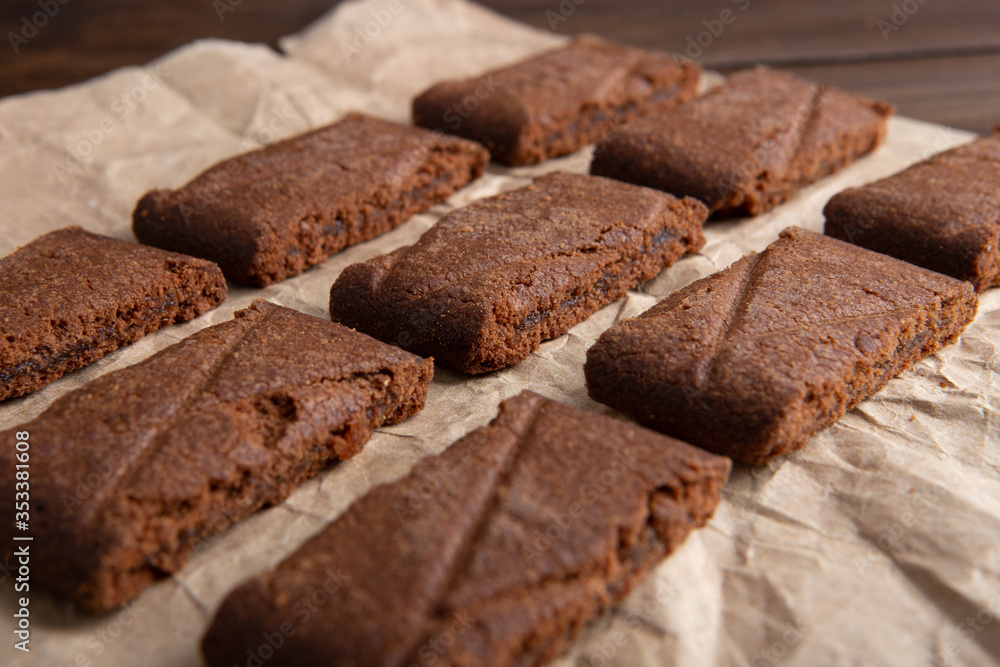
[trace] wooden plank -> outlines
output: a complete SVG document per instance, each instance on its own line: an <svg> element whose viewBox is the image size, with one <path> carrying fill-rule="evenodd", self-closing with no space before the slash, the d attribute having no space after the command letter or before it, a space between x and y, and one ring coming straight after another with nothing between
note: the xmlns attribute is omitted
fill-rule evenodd
<svg viewBox="0 0 1000 667"><path fill-rule="evenodd" d="M993 0L878 0L680 0L656 3L632 0L480 0L494 10L543 29L553 29L564 34L591 32L650 48L684 52L694 43L693 51L702 50L698 60L709 66L758 62L846 61L872 56L888 57L903 54L1000 50L1000 3ZM728 24L721 23L722 12L731 11Z"/></svg>
<svg viewBox="0 0 1000 667"><path fill-rule="evenodd" d="M837 0L674 0L665 3L642 0L483 0L485 4L516 19L565 34L592 32L630 43L682 53L694 42L697 59L707 66L729 71L758 61L781 66L898 104L903 114L983 132L1000 121L997 77L1000 48L1000 2L993 0ZM37 0L5 0L0 5L0 96L41 88L54 88L89 78L123 65L144 63L195 38L216 37L274 44L278 37L297 31L331 7L331 0L242 0L220 16L211 0L175 0L167 4L138 0L91 0L68 3L15 55L6 35L21 30L23 18L39 11ZM893 21L893 5L916 9L896 31L883 33L878 21ZM724 9L732 12L730 24L722 23Z"/></svg>

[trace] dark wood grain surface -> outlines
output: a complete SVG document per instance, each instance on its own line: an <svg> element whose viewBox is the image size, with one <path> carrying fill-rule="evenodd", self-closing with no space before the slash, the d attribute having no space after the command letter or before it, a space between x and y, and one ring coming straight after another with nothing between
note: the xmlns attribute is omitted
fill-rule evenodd
<svg viewBox="0 0 1000 667"><path fill-rule="evenodd" d="M1000 2L994 0L727 0L484 0L483 4L526 23L565 34L592 32L629 43L690 55L707 66L727 72L759 62L785 67L807 76L895 103L901 114L985 133L1000 122ZM74 83L123 65L143 63L195 38L217 37L275 44L278 37L300 30L337 3L328 0L224 0L233 11L220 11L216 0L1 0L0 5L0 96Z"/></svg>

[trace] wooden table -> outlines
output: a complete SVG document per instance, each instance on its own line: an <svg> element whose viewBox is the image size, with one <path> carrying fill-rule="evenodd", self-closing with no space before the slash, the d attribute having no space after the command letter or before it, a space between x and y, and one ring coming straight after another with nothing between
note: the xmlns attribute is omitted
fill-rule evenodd
<svg viewBox="0 0 1000 667"><path fill-rule="evenodd" d="M1000 2L993 0L483 0L486 5L522 21L565 34L590 32L638 45L691 55L708 67L728 72L759 62L787 68L816 79L895 103L900 114L985 133L1000 123ZM329 0L65 0L4 0L0 5L0 25L5 42L0 47L0 96L73 83L123 65L141 64L195 38L218 37L275 44L277 38L302 28L336 3ZM46 9L53 16L38 15Z"/></svg>

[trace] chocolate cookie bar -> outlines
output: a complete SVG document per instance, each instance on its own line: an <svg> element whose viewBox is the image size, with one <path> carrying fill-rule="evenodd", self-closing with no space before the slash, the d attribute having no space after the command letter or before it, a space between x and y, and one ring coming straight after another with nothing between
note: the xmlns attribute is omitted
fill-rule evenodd
<svg viewBox="0 0 1000 667"><path fill-rule="evenodd" d="M453 192L481 174L490 157L483 147L475 143L352 113L337 123L219 163L178 190L153 190L140 199L134 212L133 229L140 242L217 261L228 279L252 286L264 286L298 274L349 246L382 234L447 198Z"/></svg>
<svg viewBox="0 0 1000 667"><path fill-rule="evenodd" d="M423 459L405 479L375 488L273 570L251 578L226 597L202 643L209 667L229 667L259 647L263 633L279 632L284 643L267 664L282 667L313 665L542 665L560 654L592 619L623 600L637 581L712 516L730 469L730 461L647 430L525 392L504 402L495 421L468 434L439 456ZM296 603L322 599L310 614L296 613Z"/></svg>
<svg viewBox="0 0 1000 667"><path fill-rule="evenodd" d="M591 397L628 414L644 425L747 463L761 464L803 446L810 436L838 420L847 410L884 387L890 379L920 359L956 339L975 315L978 300L971 285L831 238L792 227L760 254L750 254L726 269L674 293L642 315L608 329L587 353L585 376Z"/></svg>
<svg viewBox="0 0 1000 667"><path fill-rule="evenodd" d="M919 163L893 176L858 188L851 188L833 197L824 209L826 234L972 283L980 291L1000 284L1000 131Z"/></svg>
<svg viewBox="0 0 1000 667"><path fill-rule="evenodd" d="M509 165L535 164L549 158L569 154L604 136L616 125L655 109L667 109L694 98L702 71L695 63L674 58L670 55L630 47L590 36L576 38L566 46L475 78L438 83L413 100L414 124L476 140L488 147L494 159Z"/></svg>
<svg viewBox="0 0 1000 667"><path fill-rule="evenodd" d="M219 305L227 296L227 287L219 266L207 261L86 232L78 227L69 227L46 234L0 260L0 400L25 395L46 386L68 372L87 366L109 353L169 324L187 321Z"/></svg>
<svg viewBox="0 0 1000 667"><path fill-rule="evenodd" d="M883 143L892 106L804 80L785 72L758 67L733 74L724 84L688 104L639 119L611 135L595 152L591 173L701 199L718 216L758 215L791 198L798 189L838 170Z"/></svg>
<svg viewBox="0 0 1000 667"><path fill-rule="evenodd" d="M585 175L558 172L537 178L529 186L475 202L444 217L415 244L346 268L331 288L330 309L332 319L467 373L482 373L512 365L526 358L542 341L560 335L643 280L650 279L681 256L699 249L704 243L701 228L708 211L694 199L680 199L652 190Z"/></svg>
<svg viewBox="0 0 1000 667"><path fill-rule="evenodd" d="M106 375L61 398L36 420L0 434L0 494L15 498L15 433L30 433L31 477L32 582L70 597L90 611L104 612L133 598L157 578L181 569L196 544L263 506L280 502L300 483L334 461L356 455L378 425L404 419L422 409L433 370L432 363L325 320L258 300L231 320L203 330L136 365ZM12 545L13 520L11 515L0 523L2 544Z"/></svg>

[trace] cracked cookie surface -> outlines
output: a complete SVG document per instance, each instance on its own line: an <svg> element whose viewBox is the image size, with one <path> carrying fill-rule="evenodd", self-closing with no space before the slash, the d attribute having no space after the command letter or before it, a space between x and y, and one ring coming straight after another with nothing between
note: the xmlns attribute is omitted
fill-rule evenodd
<svg viewBox="0 0 1000 667"><path fill-rule="evenodd" d="M464 436L441 455L424 459L401 481L376 487L275 569L250 579L226 597L202 644L210 666L231 665L260 643L261 632L273 630L292 618L294 632L271 660L274 665L542 665L560 654L592 619L620 602L647 570L676 549L692 530L704 525L713 513L731 465L728 460L639 427L525 392L501 404L499 416L490 424ZM326 590L326 602L307 618L294 615L295 604L319 590Z"/></svg>
<svg viewBox="0 0 1000 667"><path fill-rule="evenodd" d="M885 139L891 106L761 66L735 74L717 88L683 106L650 115L621 127L595 153L590 173L667 191L679 196L693 196L704 202L716 216L758 215L791 198L798 189L836 171L878 147Z"/></svg>
<svg viewBox="0 0 1000 667"><path fill-rule="evenodd" d="M85 609L102 613L133 598L156 579L182 568L196 544L263 506L280 502L299 484L332 463L358 453L376 426L401 420L422 409L433 370L432 363L325 320L258 300L231 320L203 330L132 367L109 373L65 396L33 421L1 434L0 490L14 497L14 433L27 429L32 437L32 528L42 537L32 552L33 581L78 601ZM10 544L11 525L4 524L0 532Z"/></svg>
<svg viewBox="0 0 1000 667"><path fill-rule="evenodd" d="M921 358L956 339L975 316L978 301L972 285L831 238L792 227L760 254L750 254L726 269L677 291L637 318L615 325L588 351L585 372L590 397L624 412L643 424L705 448L745 462L759 464L803 446L810 436L840 418L847 410L885 386L889 380Z"/></svg>

